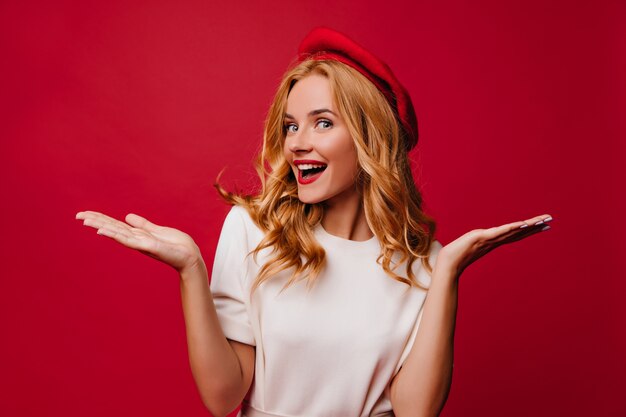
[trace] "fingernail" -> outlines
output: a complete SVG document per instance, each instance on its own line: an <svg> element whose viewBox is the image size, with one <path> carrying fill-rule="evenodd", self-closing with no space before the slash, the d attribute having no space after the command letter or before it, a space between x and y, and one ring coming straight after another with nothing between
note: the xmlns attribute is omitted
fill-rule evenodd
<svg viewBox="0 0 626 417"><path fill-rule="evenodd" d="M534 226L540 225L544 223L543 221L539 221L533 225L536 225Z"/></svg>
<svg viewBox="0 0 626 417"><path fill-rule="evenodd" d="M549 222L553 220L553 219L551 216L543 220L545 224L546 223Z"/></svg>
<svg viewBox="0 0 626 417"><path fill-rule="evenodd" d="M544 226L541 230L541 231L545 231L550 229L551 227L548 225Z"/></svg>
<svg viewBox="0 0 626 417"><path fill-rule="evenodd" d="M521 228L519 229L524 228L528 227L528 224L525 223L519 227Z"/></svg>

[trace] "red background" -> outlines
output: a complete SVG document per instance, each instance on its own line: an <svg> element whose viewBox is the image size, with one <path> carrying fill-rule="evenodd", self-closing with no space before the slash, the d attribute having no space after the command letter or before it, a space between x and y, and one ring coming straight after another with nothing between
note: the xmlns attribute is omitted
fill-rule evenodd
<svg viewBox="0 0 626 417"><path fill-rule="evenodd" d="M95 210L120 218L130 211L193 235L210 266L226 207L218 198L211 184L223 166L225 186L252 190L257 183L251 163L260 143L262 122L278 80L294 56L299 40L315 25L327 25L345 32L387 61L412 94L420 126L419 150L414 156L428 211L439 221L438 238L445 244L471 228L488 227L544 213L553 215L552 230L499 249L469 268L461 278L453 385L443 416L625 416L626 406L617 396L625 392L626 354L624 291L624 186L619 174L624 162L626 43L624 2L582 2L533 0L516 2L489 1L395 2L259 2L244 8L237 2L119 2L5 2L0 3L1 170L3 202L1 206L0 357L0 416L205 416L189 369L177 274L170 267L119 245L73 219L76 211Z"/></svg>

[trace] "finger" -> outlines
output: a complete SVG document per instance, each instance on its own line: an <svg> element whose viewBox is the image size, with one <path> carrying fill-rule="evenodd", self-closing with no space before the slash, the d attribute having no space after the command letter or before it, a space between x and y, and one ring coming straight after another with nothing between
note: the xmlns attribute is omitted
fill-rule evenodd
<svg viewBox="0 0 626 417"><path fill-rule="evenodd" d="M91 226L98 229L98 231L103 230L107 230L131 238L129 237L135 236L129 226L123 223L119 224L105 222L97 226Z"/></svg>
<svg viewBox="0 0 626 417"><path fill-rule="evenodd" d="M511 223L507 224L497 227L493 228L495 229L495 233L500 234L504 234L510 232L519 230L521 223L522 222L514 222L516 223Z"/></svg>
<svg viewBox="0 0 626 417"><path fill-rule="evenodd" d="M109 226L105 226L97 230L97 234L105 236L113 239L124 245L129 247L134 248L135 244L135 240L134 236L131 236L118 229L115 229Z"/></svg>
<svg viewBox="0 0 626 417"><path fill-rule="evenodd" d="M519 223L521 223L519 227L521 228L525 228L531 226L540 226L547 223L551 222L553 219L549 214L545 214L543 215L534 217L526 220L522 222Z"/></svg>
<svg viewBox="0 0 626 417"><path fill-rule="evenodd" d="M141 234L133 233L126 230L111 227L110 225L106 225L97 231L98 234L108 237L130 248L139 250L143 252L148 252L154 250L154 241L146 238L147 236L145 232Z"/></svg>
<svg viewBox="0 0 626 417"><path fill-rule="evenodd" d="M546 219L549 223L552 219L550 216L546 217L544 215L543 220L534 218L526 223L531 225L522 228L513 230L499 237L498 240L499 244L511 243L528 237L535 234L550 230L550 226L546 224Z"/></svg>
<svg viewBox="0 0 626 417"><path fill-rule="evenodd" d="M485 235L491 238L495 238L502 235L509 233L514 232L518 229L524 229L530 226L534 228L544 225L549 222L553 220L551 216L547 214L538 216L522 221L515 222L491 228L485 230Z"/></svg>
<svg viewBox="0 0 626 417"><path fill-rule="evenodd" d="M92 211L81 211L76 214L76 218L79 219L83 219L91 217L109 217L100 212Z"/></svg>
<svg viewBox="0 0 626 417"><path fill-rule="evenodd" d="M106 215L102 213L90 211L78 212L75 218L80 219L90 219L102 222L106 222L121 225L128 226L128 225L112 217Z"/></svg>
<svg viewBox="0 0 626 417"><path fill-rule="evenodd" d="M145 218L136 214L130 213L125 217L125 221L132 226L138 228L143 229L149 231L155 231L162 227L151 222Z"/></svg>
<svg viewBox="0 0 626 417"><path fill-rule="evenodd" d="M526 238L533 235L538 234L544 231L549 230L549 226L543 226L547 228L543 229L538 227L530 227L526 228L521 231L507 236L502 239L499 243L499 245L506 244L518 241Z"/></svg>
<svg viewBox="0 0 626 417"><path fill-rule="evenodd" d="M98 212L88 211L76 213L76 219L84 219L83 224L97 229L97 234L108 237L123 245L154 257L151 253L154 249L154 239L152 239L148 232L137 228L134 228L125 223Z"/></svg>
<svg viewBox="0 0 626 417"><path fill-rule="evenodd" d="M520 227L524 222L515 222L513 223L506 224L498 226L483 230L482 237L484 239L490 240L497 239L508 234L514 233L520 231Z"/></svg>
<svg viewBox="0 0 626 417"><path fill-rule="evenodd" d="M493 244L499 245L519 240L539 232L548 230L551 228L545 224L547 219L548 222L552 220L550 216L540 216L527 220L524 222L515 222L483 230L482 239L486 240ZM533 225L530 227L527 225Z"/></svg>
<svg viewBox="0 0 626 417"><path fill-rule="evenodd" d="M119 221L114 219L98 216L89 216L83 221L83 225L88 226L95 228L100 228L105 226L109 226L113 228L124 230L130 230L130 226L125 223Z"/></svg>
<svg viewBox="0 0 626 417"><path fill-rule="evenodd" d="M87 218L93 217L96 215L102 214L101 213L90 211L81 211L76 214L75 218L79 220L83 220Z"/></svg>

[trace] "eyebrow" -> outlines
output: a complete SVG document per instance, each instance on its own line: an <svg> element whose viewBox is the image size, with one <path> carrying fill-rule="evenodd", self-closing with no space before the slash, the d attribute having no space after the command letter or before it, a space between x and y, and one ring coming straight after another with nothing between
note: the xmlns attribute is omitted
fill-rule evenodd
<svg viewBox="0 0 626 417"><path fill-rule="evenodd" d="M335 116L337 116L334 112L329 109L325 108L313 110L312 111L308 113L308 117L313 116L323 113L330 113ZM285 112L284 116L286 119L290 119L295 120L295 118L291 115Z"/></svg>

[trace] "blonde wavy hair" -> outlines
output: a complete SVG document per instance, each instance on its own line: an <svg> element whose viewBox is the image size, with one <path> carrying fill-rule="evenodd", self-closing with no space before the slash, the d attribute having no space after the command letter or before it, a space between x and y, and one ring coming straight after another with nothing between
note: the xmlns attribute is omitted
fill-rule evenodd
<svg viewBox="0 0 626 417"><path fill-rule="evenodd" d="M432 268L427 259L436 228L435 221L422 211L422 198L414 183L407 152L405 134L390 104L376 86L356 70L338 61L308 59L296 65L284 75L270 108L265 122L262 148L256 159L256 169L261 181L261 192L250 196L226 191L219 183L220 173L214 185L220 194L229 204L243 206L260 229L265 232L265 236L252 252L256 262L258 253L265 248L272 248L271 255L262 266L252 286L251 292L280 271L293 268L291 276L283 290L297 281L300 275L307 276L307 289L313 284L325 265L325 252L315 238L312 230L324 217L324 203L303 204L299 199L296 179L289 164L284 156L283 145L285 137L284 119L288 94L295 83L310 74L320 74L329 80L335 104L339 113L346 123L356 148L359 170L355 184L362 195L365 214L368 226L381 243L381 252L376 261L390 277L408 285L425 289L417 280L411 268L418 257L428 272L432 274ZM406 277L394 271L406 260ZM395 253L400 258L392 259Z"/></svg>

